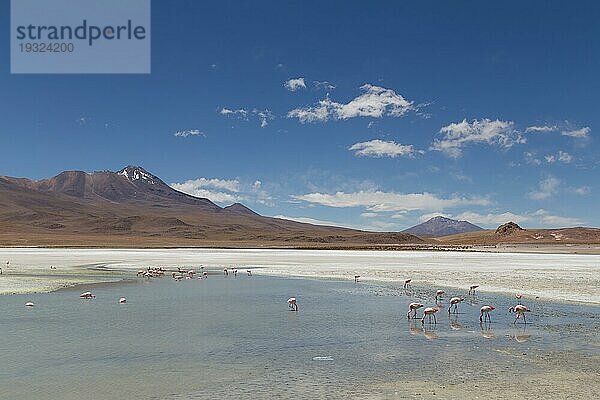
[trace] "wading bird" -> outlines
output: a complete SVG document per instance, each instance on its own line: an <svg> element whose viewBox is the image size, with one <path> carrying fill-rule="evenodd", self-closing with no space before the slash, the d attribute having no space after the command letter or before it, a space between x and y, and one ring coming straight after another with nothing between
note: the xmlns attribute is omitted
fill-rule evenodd
<svg viewBox="0 0 600 400"><path fill-rule="evenodd" d="M402 286L406 289L410 287L410 282L411 284L412 279L406 279L404 282L404 286Z"/></svg>
<svg viewBox="0 0 600 400"><path fill-rule="evenodd" d="M475 290L480 286L478 285L474 285L470 286L468 294L471 295L475 295Z"/></svg>
<svg viewBox="0 0 600 400"><path fill-rule="evenodd" d="M354 278L354 282L358 282L360 277L360 275L355 275Z"/></svg>
<svg viewBox="0 0 600 400"><path fill-rule="evenodd" d="M516 317L513 323L514 325L518 319L522 316L525 324L527 323L526 320L525 313L530 311L526 306L519 304L517 305L509 308L509 312L513 313L513 311L516 315Z"/></svg>
<svg viewBox="0 0 600 400"><path fill-rule="evenodd" d="M118 302L119 304L123 304L126 303L126 299L125 297L121 297Z"/></svg>
<svg viewBox="0 0 600 400"><path fill-rule="evenodd" d="M439 311L440 310L436 307L429 307L424 309L423 316L421 319L421 323L424 324L426 316L427 318L428 316L428 321L431 322L431 318L433 317L434 323L437 324L435 313Z"/></svg>
<svg viewBox="0 0 600 400"><path fill-rule="evenodd" d="M91 299L96 297L95 295L88 291L89 292L84 292L80 294L80 298L87 299Z"/></svg>
<svg viewBox="0 0 600 400"><path fill-rule="evenodd" d="M26 305L24 306L29 307L33 307L36 305L32 302L28 302L24 304Z"/></svg>
<svg viewBox="0 0 600 400"><path fill-rule="evenodd" d="M436 302L440 299L442 298L445 293L443 290L438 290L437 289L435 298Z"/></svg>
<svg viewBox="0 0 600 400"><path fill-rule="evenodd" d="M451 312L451 310L454 306L454 313L457 313L457 310L458 304L465 300L464 297L452 297L450 301L450 305L448 309L448 314L452 313Z"/></svg>
<svg viewBox="0 0 600 400"><path fill-rule="evenodd" d="M411 317L410 315L412 311L413 315L412 318L417 318L417 310L422 307L423 307L423 304L415 302L409 304L409 310L408 308L407 318L410 319Z"/></svg>
<svg viewBox="0 0 600 400"><path fill-rule="evenodd" d="M252 276L252 271L251 270L247 270L247 274L248 276Z"/></svg>
<svg viewBox="0 0 600 400"><path fill-rule="evenodd" d="M294 297L292 297L287 300L288 306L291 309L289 310L298 311L298 307L296 298Z"/></svg>
<svg viewBox="0 0 600 400"><path fill-rule="evenodd" d="M494 310L496 308L493 306L489 305L485 305L480 308L480 319L479 317L480 322L484 322L484 318L489 322L491 322L491 318L489 314L489 312Z"/></svg>

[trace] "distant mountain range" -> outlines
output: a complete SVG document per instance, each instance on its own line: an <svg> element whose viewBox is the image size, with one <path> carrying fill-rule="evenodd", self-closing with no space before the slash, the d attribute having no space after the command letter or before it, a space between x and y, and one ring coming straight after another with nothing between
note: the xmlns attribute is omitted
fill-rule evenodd
<svg viewBox="0 0 600 400"><path fill-rule="evenodd" d="M79 171L65 171L49 179L37 180L0 176L0 245L99 246L159 247L164 246L260 246L305 247L393 245L425 242L420 238L408 233L376 233L336 227L320 226L261 216L245 206L238 203L222 208L205 198L197 198L173 189L156 176L137 166L128 166L117 172L105 171L90 173Z"/></svg>
<svg viewBox="0 0 600 400"><path fill-rule="evenodd" d="M484 230L484 229L467 221L456 220L440 216L432 218L427 221L403 231L404 233L408 233L419 236L428 237L439 237L462 233L475 232Z"/></svg>

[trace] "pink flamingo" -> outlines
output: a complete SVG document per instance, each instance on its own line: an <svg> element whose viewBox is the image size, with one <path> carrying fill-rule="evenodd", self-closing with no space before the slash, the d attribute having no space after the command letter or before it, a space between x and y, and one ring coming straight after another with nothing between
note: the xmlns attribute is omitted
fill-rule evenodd
<svg viewBox="0 0 600 400"><path fill-rule="evenodd" d="M417 318L417 310L422 307L423 307L423 304L415 302L409 304L409 308L408 310L407 317L408 319L412 318L410 316L411 312L413 312L413 318Z"/></svg>
<svg viewBox="0 0 600 400"><path fill-rule="evenodd" d="M530 311L526 306L519 304L517 305L509 308L509 312L513 312L517 315L513 323L514 324L516 324L516 322L522 315L525 324L527 323L526 320L525 313Z"/></svg>
<svg viewBox="0 0 600 400"><path fill-rule="evenodd" d="M435 307L428 307L424 309L423 314L424 312L422 319L421 318L421 323L424 324L425 318L428 317L428 319L430 322L432 317L433 317L434 323L437 324L435 313L439 312L439 308Z"/></svg>
<svg viewBox="0 0 600 400"><path fill-rule="evenodd" d="M442 299L440 298L446 293L442 290L437 290L436 293L435 299L437 303L438 299Z"/></svg>
<svg viewBox="0 0 600 400"><path fill-rule="evenodd" d="M123 304L126 303L126 298L124 297L120 297L122 298L119 298L118 302L119 304Z"/></svg>
<svg viewBox="0 0 600 400"><path fill-rule="evenodd" d="M496 308L493 306L489 305L485 305L480 308L480 317L479 319L482 323L485 317L489 322L491 322L491 318L489 314L489 312L494 310Z"/></svg>
<svg viewBox="0 0 600 400"><path fill-rule="evenodd" d="M355 275L354 278L354 282L358 282L360 277L360 275Z"/></svg>
<svg viewBox="0 0 600 400"><path fill-rule="evenodd" d="M450 301L450 305L448 309L448 314L452 313L451 312L452 307L454 307L454 313L457 313L457 310L458 304L465 300L464 297L452 297Z"/></svg>
<svg viewBox="0 0 600 400"><path fill-rule="evenodd" d="M80 298L87 299L91 299L96 297L95 295L88 291L89 292L84 292L80 294Z"/></svg>
<svg viewBox="0 0 600 400"><path fill-rule="evenodd" d="M404 286L402 287L406 289L410 287L410 282L411 284L412 279L407 279L404 282Z"/></svg>
<svg viewBox="0 0 600 400"><path fill-rule="evenodd" d="M475 290L480 286L478 285L474 285L470 286L468 294L471 295L475 295Z"/></svg>

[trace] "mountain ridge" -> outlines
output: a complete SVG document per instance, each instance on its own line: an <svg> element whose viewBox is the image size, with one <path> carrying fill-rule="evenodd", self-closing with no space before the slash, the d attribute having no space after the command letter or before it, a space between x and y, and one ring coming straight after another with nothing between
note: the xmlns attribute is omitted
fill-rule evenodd
<svg viewBox="0 0 600 400"><path fill-rule="evenodd" d="M441 216L436 216L420 224L414 226L403 231L404 233L408 233L420 236L435 237L446 236L454 234L481 231L484 229L467 221L461 220L456 220Z"/></svg>

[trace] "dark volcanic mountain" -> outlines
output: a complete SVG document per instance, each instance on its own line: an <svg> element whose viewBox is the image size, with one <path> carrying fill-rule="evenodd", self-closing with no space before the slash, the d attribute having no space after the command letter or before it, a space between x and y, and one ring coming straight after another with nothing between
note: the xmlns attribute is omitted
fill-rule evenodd
<svg viewBox="0 0 600 400"><path fill-rule="evenodd" d="M156 176L140 167L129 166L117 172L106 171L90 173L79 171L66 171L52 178L36 181L23 178L0 177L0 245L16 245L147 246L268 246L319 247L396 245L410 243L423 243L422 239L407 233L375 233L335 227L319 226L263 216L238 203L222 208L205 198L196 198L173 189Z"/></svg>
<svg viewBox="0 0 600 400"><path fill-rule="evenodd" d="M440 216L432 218L425 222L405 230L403 232L419 236L438 237L461 233L474 232L483 230L483 228L470 223L467 221L460 221L447 218Z"/></svg>

